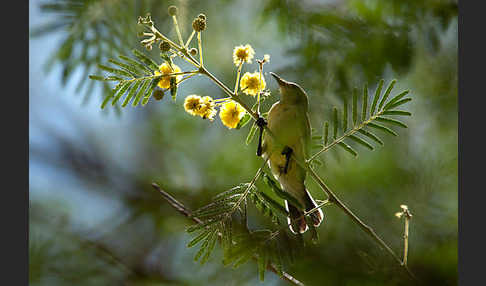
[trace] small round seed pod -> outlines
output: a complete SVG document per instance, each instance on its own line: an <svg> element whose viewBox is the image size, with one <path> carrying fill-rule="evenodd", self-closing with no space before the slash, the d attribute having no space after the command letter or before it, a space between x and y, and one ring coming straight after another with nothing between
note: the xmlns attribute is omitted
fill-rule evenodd
<svg viewBox="0 0 486 286"><path fill-rule="evenodd" d="M192 56L196 56L197 54L197 49L195 48L191 48L189 52Z"/></svg>
<svg viewBox="0 0 486 286"><path fill-rule="evenodd" d="M171 47L169 43L166 41L161 41L159 45L159 49L163 52L167 52L169 51Z"/></svg>
<svg viewBox="0 0 486 286"><path fill-rule="evenodd" d="M162 100L164 96L164 91L161 89L158 89L154 90L154 91L152 95L156 100Z"/></svg>
<svg viewBox="0 0 486 286"><path fill-rule="evenodd" d="M193 20L192 25L193 29L197 32L201 32L205 30L206 28L206 20L199 17Z"/></svg>
<svg viewBox="0 0 486 286"><path fill-rule="evenodd" d="M171 16L176 16L178 13L178 8L176 6L172 5L168 7L168 14Z"/></svg>

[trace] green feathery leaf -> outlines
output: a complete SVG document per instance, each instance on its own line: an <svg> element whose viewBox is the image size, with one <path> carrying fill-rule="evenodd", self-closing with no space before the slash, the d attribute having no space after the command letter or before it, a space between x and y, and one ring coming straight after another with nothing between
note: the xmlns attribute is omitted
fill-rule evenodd
<svg viewBox="0 0 486 286"><path fill-rule="evenodd" d="M394 136L398 136L398 134L392 130L387 127L374 123L368 123L367 126L372 127L379 130L383 131Z"/></svg>
<svg viewBox="0 0 486 286"><path fill-rule="evenodd" d="M133 97L138 89L142 83L142 81L136 81L134 85L131 88L123 103L122 102L122 107L126 107L126 106Z"/></svg>
<svg viewBox="0 0 486 286"><path fill-rule="evenodd" d="M373 115L375 111L376 106L378 102L384 82L384 81L382 78L379 83L375 92L375 94L373 100L372 106L370 111L370 115Z"/></svg>
<svg viewBox="0 0 486 286"><path fill-rule="evenodd" d="M207 251L209 247L209 245L213 239L214 236L217 235L218 230L217 228L212 230L211 231L208 236L206 236L204 241L196 255L194 259L195 261L199 260L199 259L203 253Z"/></svg>
<svg viewBox="0 0 486 286"><path fill-rule="evenodd" d="M411 113L407 111L397 110L386 110L382 112L382 115L398 115L409 116L413 115Z"/></svg>
<svg viewBox="0 0 486 286"><path fill-rule="evenodd" d="M337 145L343 148L343 149L351 154L356 157L358 156L358 153L350 146L343 142L339 142Z"/></svg>
<svg viewBox="0 0 486 286"><path fill-rule="evenodd" d="M395 108L408 102L412 100L411 98L405 98L403 99L398 101L394 103L387 107L387 111L388 110Z"/></svg>
<svg viewBox="0 0 486 286"><path fill-rule="evenodd" d="M249 145L251 143L258 128L258 127L255 122L254 122L247 136L246 141L245 140L246 145Z"/></svg>
<svg viewBox="0 0 486 286"><path fill-rule="evenodd" d="M145 74L150 75L154 74L153 73L153 71L143 64L138 62L135 60L129 57L123 55L119 55L120 58L129 64L139 69L140 70L145 72Z"/></svg>
<svg viewBox="0 0 486 286"><path fill-rule="evenodd" d="M349 135L348 138L351 139L356 142L362 145L371 150L373 150L374 149L372 145L366 141L361 138L358 137L354 135Z"/></svg>
<svg viewBox="0 0 486 286"><path fill-rule="evenodd" d="M113 59L108 59L108 62L118 66L127 72L131 74L132 77L134 77L134 75L143 76L144 74L143 72L139 70L135 67L131 65L126 64Z"/></svg>
<svg viewBox="0 0 486 286"><path fill-rule="evenodd" d="M324 146L327 146L328 140L328 135L329 123L326 121L324 124L323 138L324 140Z"/></svg>
<svg viewBox="0 0 486 286"><path fill-rule="evenodd" d="M384 94L382 99L379 104L378 109L378 110L382 110L381 109L388 97L391 91L396 83L396 79L393 79L389 84Z"/></svg>
<svg viewBox="0 0 486 286"><path fill-rule="evenodd" d="M343 133L345 133L347 129L348 117L348 107L347 100L348 99L344 98L343 109L343 118L342 129Z"/></svg>
<svg viewBox="0 0 486 286"><path fill-rule="evenodd" d="M127 82L122 83L122 87L121 88L117 93L114 98L112 102L112 106L113 106L117 103L121 96L125 94L125 93L131 85L134 82L129 81L125 81Z"/></svg>
<svg viewBox="0 0 486 286"><path fill-rule="evenodd" d="M202 232L188 243L187 246L189 248L194 246L204 239L205 238L210 234L210 231L206 230L205 230Z"/></svg>
<svg viewBox="0 0 486 286"><path fill-rule="evenodd" d="M376 120L387 123L398 126L403 128L407 128L408 126L402 122L394 119L384 117L378 116L380 117L376 117Z"/></svg>
<svg viewBox="0 0 486 286"><path fill-rule="evenodd" d="M364 135L373 140L379 144L383 146L384 144L382 140L374 134L364 129L359 129L358 132Z"/></svg>
<svg viewBox="0 0 486 286"><path fill-rule="evenodd" d="M259 277L261 281L264 281L264 277L265 273L268 263L268 252L267 254L266 248L263 248L261 252L260 251L258 257L257 261Z"/></svg>
<svg viewBox="0 0 486 286"><path fill-rule="evenodd" d="M121 84L117 84L105 98L102 103L101 108L102 109L104 109L107 104L110 100L110 99L114 97L115 93L116 93L120 90L121 86Z"/></svg>
<svg viewBox="0 0 486 286"><path fill-rule="evenodd" d="M204 228L211 226L211 225L220 222L217 220L208 220L201 223L199 223L191 226L187 228L186 232L190 233L201 230Z"/></svg>
<svg viewBox="0 0 486 286"><path fill-rule="evenodd" d="M353 98L352 111L353 125L354 127L357 123L358 115L358 109L357 105L358 97L358 93L357 88L354 88L353 91Z"/></svg>
<svg viewBox="0 0 486 286"><path fill-rule="evenodd" d="M385 105L383 109L386 110L390 109L389 106L390 106L405 96L411 91L408 90L406 90L402 92L394 97L386 104Z"/></svg>
<svg viewBox="0 0 486 286"><path fill-rule="evenodd" d="M132 51L135 56L142 62L148 66L153 71L158 71L159 69L159 68L156 62L155 62L150 58L143 53L135 49L132 50Z"/></svg>
<svg viewBox="0 0 486 286"><path fill-rule="evenodd" d="M368 94L368 84L366 83L363 90L363 94L362 111L362 121L365 121L367 113Z"/></svg>
<svg viewBox="0 0 486 286"><path fill-rule="evenodd" d="M152 80L144 80L142 85L138 91L136 95L134 101L133 99L132 106L134 107L138 105L144 93L148 87L151 81Z"/></svg>
<svg viewBox="0 0 486 286"><path fill-rule="evenodd" d="M247 188L247 184L241 184L239 185L234 187L228 190L223 192L216 195L213 199L216 200L224 198L229 197L235 194L242 194L245 190Z"/></svg>
<svg viewBox="0 0 486 286"><path fill-rule="evenodd" d="M102 64L98 64L98 66L99 68L112 74L117 74L115 75L123 76L131 78L133 78L132 74L124 70L116 69Z"/></svg>
<svg viewBox="0 0 486 286"><path fill-rule="evenodd" d="M146 105L148 102L152 94L152 92L155 88L160 80L161 77L156 77L154 78L153 78L150 84L150 85L146 91L144 97L142 101L142 106Z"/></svg>
<svg viewBox="0 0 486 286"><path fill-rule="evenodd" d="M245 113L245 114L238 123L236 127L236 129L239 129L243 127L250 121L251 117L248 113Z"/></svg>
<svg viewBox="0 0 486 286"><path fill-rule="evenodd" d="M101 81L105 81L105 77L97 75L89 75L89 79Z"/></svg>
<svg viewBox="0 0 486 286"><path fill-rule="evenodd" d="M205 264L208 260L211 254L214 249L217 239L217 231L215 231L211 234L210 239L210 241L207 248L206 253L203 257L200 262L201 264Z"/></svg>
<svg viewBox="0 0 486 286"><path fill-rule="evenodd" d="M338 111L336 107L334 107L333 110L333 138L335 139L337 138L338 128Z"/></svg>
<svg viewBox="0 0 486 286"><path fill-rule="evenodd" d="M290 201L292 204L298 207L302 208L301 204L298 200L288 193L283 191L271 177L265 173L263 175L263 179L266 184L276 193L276 195L283 199Z"/></svg>

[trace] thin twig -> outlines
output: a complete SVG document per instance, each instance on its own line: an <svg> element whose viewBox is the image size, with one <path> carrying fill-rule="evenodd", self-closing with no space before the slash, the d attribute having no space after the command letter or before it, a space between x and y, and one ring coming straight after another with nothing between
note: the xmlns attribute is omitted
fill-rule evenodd
<svg viewBox="0 0 486 286"><path fill-rule="evenodd" d="M204 67L203 60L203 55L201 39L201 32L197 32L198 47L199 51L200 59L200 67Z"/></svg>
<svg viewBox="0 0 486 286"><path fill-rule="evenodd" d="M407 205L399 205L402 209L402 211L395 214L399 219L403 216L405 217L404 232L404 237L403 235L404 241L404 249L403 256L402 265L406 266L407 265L408 257L408 248L409 228L409 224L410 220L412 217L412 215Z"/></svg>
<svg viewBox="0 0 486 286"><path fill-rule="evenodd" d="M179 42L181 46L184 46L184 44L181 33L179 27L176 16L174 15L172 16L174 24L174 25L176 29L177 37L178 35Z"/></svg>
<svg viewBox="0 0 486 286"><path fill-rule="evenodd" d="M405 219L405 223L404 240L404 248L403 261L403 265L407 266L408 250L408 244L409 226L409 219L407 216Z"/></svg>
<svg viewBox="0 0 486 286"><path fill-rule="evenodd" d="M159 192L166 201L174 208L180 213L193 221L198 224L202 224L203 221L196 217L192 215L192 211L187 208L181 203L174 198L169 194L160 188L158 184L152 182L152 187ZM269 270L280 276L284 280L294 285L303 286L305 285L291 275L283 271L282 272L282 276L279 275L276 266L272 263L270 263L267 268ZM256 260L258 258L255 256L252 257Z"/></svg>
<svg viewBox="0 0 486 286"><path fill-rule="evenodd" d="M195 34L195 30L193 30L186 43L185 45L186 49L190 43L192 39Z"/></svg>

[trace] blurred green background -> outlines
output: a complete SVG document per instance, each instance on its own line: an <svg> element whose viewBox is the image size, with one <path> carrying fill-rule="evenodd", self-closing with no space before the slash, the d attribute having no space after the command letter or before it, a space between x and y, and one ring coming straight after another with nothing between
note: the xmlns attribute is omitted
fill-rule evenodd
<svg viewBox="0 0 486 286"><path fill-rule="evenodd" d="M334 105L341 106L344 97L350 98L352 89L368 83L372 94L379 79L399 79L394 92L410 89L413 101L403 108L414 114L406 119L409 129L399 130L399 137L383 136L386 145L371 151L358 147L361 155L356 159L339 150L326 153L318 172L339 197L380 235L399 254L402 250L403 222L394 216L402 203L408 205L413 215L410 231L409 268L427 285L457 285L457 153L457 1L438 0L300 1L284 0L258 1L157 1L105 0L35 1L30 2L29 87L30 222L29 231L29 279L31 285L287 285L278 276L268 272L264 282L259 282L255 262L250 262L237 270L221 265L221 251L215 251L206 265L202 266L192 260L197 249L185 248L191 237L185 231L190 221L176 212L150 187L153 181L192 209L208 203L214 195L253 177L262 161L255 156L256 144L244 145L249 125L240 130L228 130L217 118L213 123L187 115L182 106L184 97L194 93L222 98L222 91L202 76L181 84L176 104L167 96L161 101L152 100L144 107L100 110L104 88L102 83L88 80L87 74L99 74L95 64L140 47L136 33L136 18L150 12L158 29L176 39L166 8L173 3L179 7L183 36L189 36L191 19L203 11L208 17L208 28L203 34L205 65L230 87L235 79L232 51L234 46L249 43L255 48L257 58L270 53L271 61L264 68L301 85L310 96L312 126L319 131ZM411 283L388 254L383 250L336 207L325 207L326 220L319 228L320 241L317 245L308 244L294 264L285 266L286 271L307 285L407 285ZM273 96L263 105L267 108L278 99L277 84L267 75L267 84ZM315 198L326 199L310 178L306 184ZM264 220L259 213L252 211L249 220L255 225ZM258 68L255 63L244 68L251 73ZM178 62L183 69L189 66Z"/></svg>

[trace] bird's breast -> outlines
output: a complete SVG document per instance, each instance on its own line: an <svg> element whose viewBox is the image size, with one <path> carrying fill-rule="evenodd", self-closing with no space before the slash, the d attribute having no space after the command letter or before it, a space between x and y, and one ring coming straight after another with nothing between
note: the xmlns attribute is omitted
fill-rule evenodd
<svg viewBox="0 0 486 286"><path fill-rule="evenodd" d="M283 105L278 103L271 107L268 117L268 127L271 131L278 139L281 143L289 146L293 145L301 139L299 135L302 131L303 126L301 118L306 115L301 112L300 108L289 105Z"/></svg>

